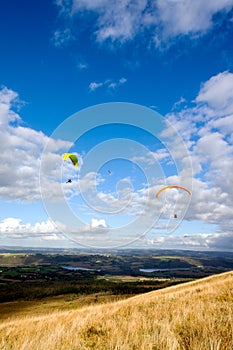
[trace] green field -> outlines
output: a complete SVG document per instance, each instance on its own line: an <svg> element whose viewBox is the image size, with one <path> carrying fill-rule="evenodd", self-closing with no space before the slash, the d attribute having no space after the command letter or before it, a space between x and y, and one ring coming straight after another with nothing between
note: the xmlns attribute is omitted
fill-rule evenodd
<svg viewBox="0 0 233 350"><path fill-rule="evenodd" d="M19 300L30 301L63 295L73 295L73 298L90 295L126 296L139 294L163 288L173 285L233 269L233 257L229 256L211 256L204 254L187 253L182 255L162 254L102 254L78 253L80 254L61 254L21 253L12 252L0 254L0 303ZM152 272L147 272L147 269L156 269Z"/></svg>

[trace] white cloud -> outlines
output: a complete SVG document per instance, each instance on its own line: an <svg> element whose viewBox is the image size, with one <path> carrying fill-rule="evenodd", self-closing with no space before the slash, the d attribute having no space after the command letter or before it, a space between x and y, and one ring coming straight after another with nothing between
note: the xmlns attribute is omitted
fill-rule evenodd
<svg viewBox="0 0 233 350"><path fill-rule="evenodd" d="M123 77L116 81L109 79L108 79L102 82L91 82L89 85L89 89L90 91L94 91L99 88L104 87L109 90L114 90L127 82L127 79Z"/></svg>
<svg viewBox="0 0 233 350"><path fill-rule="evenodd" d="M226 223L232 223L233 211L233 179L231 175L233 171L233 144L232 136L233 80L232 78L233 74L229 72L224 72L212 77L202 85L192 107L185 106L183 110L181 105L179 111L170 113L167 117L172 124L184 139L189 149L193 166L193 191L191 203L186 216L188 220L198 219L206 223L217 225L219 232L226 233ZM231 225L227 225L227 231L233 233Z"/></svg>
<svg viewBox="0 0 233 350"><path fill-rule="evenodd" d="M73 237L74 237L76 241L82 240L83 238L87 242L90 238L95 237L96 234L105 234L109 232L110 228L108 224L106 223L105 219L102 219L92 218L90 224L86 223L79 227L72 228L68 227L69 235L72 241ZM67 228L67 227L63 225L63 231L66 232ZM62 227L62 223L58 222L60 223L57 223L60 228Z"/></svg>
<svg viewBox="0 0 233 350"><path fill-rule="evenodd" d="M202 0L117 0L72 0L67 2L66 0L57 0L56 2L60 10L69 25L72 26L72 21L78 20L79 16L87 15L94 11L96 20L93 26L93 30L96 36L97 41L102 42L107 40L116 41L123 43L128 40L132 40L138 35L142 33L146 30L151 30L151 36L149 40L153 41L157 46L171 38L177 37L181 35L188 35L193 38L199 37L211 29L215 24L214 16L220 12L229 12L233 5L233 0L216 0L205 2L204 5Z"/></svg>
<svg viewBox="0 0 233 350"><path fill-rule="evenodd" d="M218 118L218 119L208 123L207 127L210 129L217 129L221 132L220 133L227 136L228 135L232 135L233 131L233 114L222 118ZM233 140L230 140L231 143L233 143Z"/></svg>
<svg viewBox="0 0 233 350"><path fill-rule="evenodd" d="M143 11L145 11L147 4L147 0L137 0L133 1L127 0L122 0L116 1L112 0L108 1L104 0L100 1L73 1L73 13L77 13L81 11L93 11L98 14L96 36L98 41L103 41L109 38L114 41L114 40L118 40L123 41L127 39L131 39L135 36L135 32L139 31L141 24L144 20Z"/></svg>
<svg viewBox="0 0 233 350"><path fill-rule="evenodd" d="M203 83L198 94L191 106L178 104L175 111L166 116L169 121L184 140L192 159L194 173L192 195L190 206L185 216L188 221L199 220L212 225L216 227L217 233L176 238L165 239L164 243L182 248L189 247L204 247L215 249L219 246L229 248L232 241L233 213L233 174L232 105L233 96L232 79L232 72L223 72ZM18 97L17 93L5 88L0 93L0 134L3 151L0 155L1 168L0 173L0 195L6 199L33 200L40 200L40 191L38 181L41 153L48 140L47 136L40 132L22 126L20 116L13 110L14 102ZM105 180L94 173L87 173L83 178L73 181L72 186L64 186L64 190L68 195L79 194L79 189L97 211L104 209L111 211L123 210L125 215L132 216L141 214L143 210L156 217L161 209L161 203L155 200L154 196L161 184L150 184L150 188L132 189L112 193L96 192L96 186ZM33 225L28 223L24 224L20 219L10 218L0 221L0 232L15 238L37 236L45 240L56 240L58 236L56 231L49 222L39 222ZM62 149L71 147L70 143L60 140L50 140L50 148L44 159L46 171L48 178L49 194L53 200L59 192L56 187L60 185L60 173L57 166L61 161L60 153ZM79 234L86 234L105 233L110 229L104 218L93 218L90 223L80 230ZM177 157L182 163L184 172L178 176L174 175L166 178L168 184L179 183L185 185L187 180L185 170L185 160L183 150L179 148L172 135L165 135L172 138L173 146L178 147L174 151ZM155 160L162 163L167 160L169 155L165 148L156 152L146 153L144 158L132 160L150 165ZM166 201L163 205L162 219L167 219L175 207L178 196L178 191L174 191L166 196ZM181 197L177 208L179 216L185 211L187 202L185 197ZM153 239L157 245L158 239ZM96 214L91 213L91 217Z"/></svg>
<svg viewBox="0 0 233 350"><path fill-rule="evenodd" d="M58 47L62 47L70 41L75 39L75 38L72 34L70 28L65 28L61 30L57 30L54 32L53 41L55 46Z"/></svg>
<svg viewBox="0 0 233 350"><path fill-rule="evenodd" d="M90 228L90 233L94 234L105 233L109 232L109 227L104 219L100 219L92 218Z"/></svg>
<svg viewBox="0 0 233 350"><path fill-rule="evenodd" d="M199 155L201 160L214 162L213 166L216 164L218 164L226 157L231 154L232 154L232 147L223 139L222 135L218 132L212 132L202 136L197 142L195 146L195 152Z"/></svg>
<svg viewBox="0 0 233 350"><path fill-rule="evenodd" d="M153 246L154 244L156 248L165 249L171 249L169 248L176 249L204 250L227 251L233 251L233 238L232 233L199 233L191 235L185 235L179 236L169 235L153 238L148 238L146 237L142 239L142 243L148 246Z"/></svg>
<svg viewBox="0 0 233 350"><path fill-rule="evenodd" d="M12 110L13 106L18 104L19 102L18 94L12 90L9 89L5 87L3 87L0 91L0 125L2 128L6 125L11 122L20 121L21 119L19 115Z"/></svg>
<svg viewBox="0 0 233 350"><path fill-rule="evenodd" d="M104 85L102 84L104 83L91 82L89 85L89 87L90 91L94 91Z"/></svg>
<svg viewBox="0 0 233 350"><path fill-rule="evenodd" d="M123 77L119 79L119 83L122 84L126 83L127 81L127 79Z"/></svg>
<svg viewBox="0 0 233 350"><path fill-rule="evenodd" d="M164 36L174 37L180 35L184 35L188 34L195 35L204 33L208 30L210 30L213 25L213 16L217 13L221 11L228 11L232 8L233 4L233 0L215 0L203 3L202 0L158 0L156 1L159 15L158 17L162 24L164 31Z"/></svg>
<svg viewBox="0 0 233 350"><path fill-rule="evenodd" d="M83 62L78 62L80 63L76 63L78 64L76 65L79 70L83 70L87 69L88 65L87 64Z"/></svg>
<svg viewBox="0 0 233 350"><path fill-rule="evenodd" d="M13 238L39 237L41 236L42 237L46 235L47 239L58 239L58 235L57 237L58 232L56 228L49 219L46 221L38 222L33 225L30 223L23 223L21 219L17 218L9 217L11 218L5 218L4 220L0 221L0 234L4 234L6 236ZM48 237L52 237L53 238L48 238Z"/></svg>
<svg viewBox="0 0 233 350"><path fill-rule="evenodd" d="M91 222L91 228L95 228L100 227L104 228L108 227L104 219L100 219L100 220L93 218Z"/></svg>
<svg viewBox="0 0 233 350"><path fill-rule="evenodd" d="M167 149L165 148L163 149L158 149L157 151L153 152L148 151L144 156L136 156L132 157L131 161L135 163L144 164L142 163L148 164L150 165L155 163L157 161L161 163L166 160L167 161L169 160L170 156L170 155Z"/></svg>
<svg viewBox="0 0 233 350"><path fill-rule="evenodd" d="M212 77L206 82L202 86L200 91L196 99L196 103L207 103L209 107L215 111L219 115L225 115L233 113L233 73L226 71L216 75Z"/></svg>
<svg viewBox="0 0 233 350"><path fill-rule="evenodd" d="M1 147L0 160L1 165L0 174L0 197L7 199L26 201L36 201L41 199L39 180L40 166L40 161L43 150L49 139L46 135L41 132L20 125L21 119L19 115L12 109L19 100L17 93L4 87L0 92L0 121L1 119L0 130ZM65 150L71 146L70 142L59 140L51 140L50 147L50 154L47 155L48 159L48 169L54 177L50 179L54 181L59 179L57 171L54 171L55 167L54 165L60 157L59 152Z"/></svg>
<svg viewBox="0 0 233 350"><path fill-rule="evenodd" d="M96 189L96 185L97 186L105 180L96 173L94 172L90 172L85 174L81 177L80 177L77 184L80 189L81 192L84 193L90 191L91 191L91 194L95 193Z"/></svg>

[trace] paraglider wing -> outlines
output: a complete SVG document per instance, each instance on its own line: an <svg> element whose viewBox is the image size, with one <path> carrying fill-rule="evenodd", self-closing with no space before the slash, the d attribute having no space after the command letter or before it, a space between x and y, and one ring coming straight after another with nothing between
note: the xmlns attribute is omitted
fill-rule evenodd
<svg viewBox="0 0 233 350"><path fill-rule="evenodd" d="M181 189L185 191L189 194L191 195L191 191L184 187L176 185L169 185L171 186L166 186L159 190L156 194L156 198L159 198L157 197L161 194L160 193L169 188L177 188Z"/></svg>
<svg viewBox="0 0 233 350"><path fill-rule="evenodd" d="M75 167L78 167L78 159L76 155L69 153L64 153L63 156L63 160L65 160L70 159Z"/></svg>

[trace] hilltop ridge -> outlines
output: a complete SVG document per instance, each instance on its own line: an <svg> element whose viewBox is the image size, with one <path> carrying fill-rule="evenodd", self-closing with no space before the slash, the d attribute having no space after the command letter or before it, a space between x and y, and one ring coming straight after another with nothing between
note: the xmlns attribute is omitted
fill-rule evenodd
<svg viewBox="0 0 233 350"><path fill-rule="evenodd" d="M33 316L33 309L29 316L16 319L10 318L0 325L0 348L5 349L49 350L94 349L119 349L123 350L156 349L166 350L201 349L231 350L233 346L233 331L232 327L233 319L233 271L225 273L178 285L132 297L126 300L84 307L78 310L60 311L53 311L41 316Z"/></svg>

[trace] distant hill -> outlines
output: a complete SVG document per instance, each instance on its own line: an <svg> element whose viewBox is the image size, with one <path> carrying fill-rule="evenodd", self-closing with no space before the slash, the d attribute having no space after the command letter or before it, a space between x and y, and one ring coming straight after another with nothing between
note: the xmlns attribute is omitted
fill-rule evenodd
<svg viewBox="0 0 233 350"><path fill-rule="evenodd" d="M0 323L0 349L39 350L84 350L88 349L115 350L199 350L203 349L224 350L233 350L233 271L232 271L194 281L141 295L116 302L88 306L78 309L73 309L66 311L57 311L53 309L40 316L35 316L33 308L28 316L8 318Z"/></svg>

